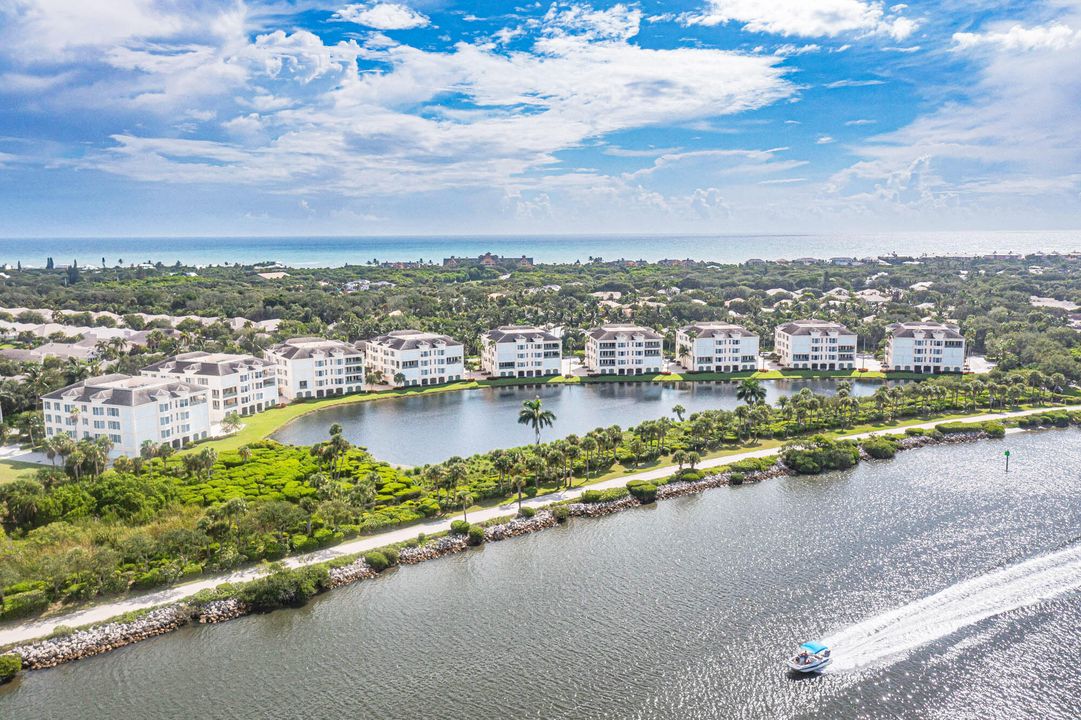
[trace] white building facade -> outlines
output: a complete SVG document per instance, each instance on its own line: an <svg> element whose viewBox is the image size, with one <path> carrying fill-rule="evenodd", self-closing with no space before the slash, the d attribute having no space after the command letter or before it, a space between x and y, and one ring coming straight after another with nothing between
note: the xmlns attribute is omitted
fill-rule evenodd
<svg viewBox="0 0 1081 720"><path fill-rule="evenodd" d="M481 368L491 376L506 377L537 377L561 373L562 345L560 338L545 330L530 326L502 326L481 335Z"/></svg>
<svg viewBox="0 0 1081 720"><path fill-rule="evenodd" d="M906 322L889 325L885 354L885 366L888 370L924 373L963 372L966 352L965 340L957 327L933 322Z"/></svg>
<svg viewBox="0 0 1081 720"><path fill-rule="evenodd" d="M679 328L676 334L676 359L686 370L694 372L737 372L757 370L759 350L759 336L740 326L723 322L699 322Z"/></svg>
<svg viewBox="0 0 1081 720"><path fill-rule="evenodd" d="M662 346L663 336L650 328L629 324L609 324L586 331L584 365L590 372L602 374L632 375L661 372L664 366Z"/></svg>
<svg viewBox="0 0 1081 720"><path fill-rule="evenodd" d="M279 394L289 401L306 398L317 398L363 391L364 371L363 352L351 344L339 341L313 337L291 338L265 351L265 357L275 365Z"/></svg>
<svg viewBox="0 0 1081 720"><path fill-rule="evenodd" d="M140 371L145 376L192 383L207 388L210 392L210 418L212 425L220 424L226 415L233 413L244 416L265 410L277 405L279 401L276 367L271 361L248 355L198 352L185 353L153 364Z"/></svg>
<svg viewBox="0 0 1081 720"><path fill-rule="evenodd" d="M207 437L210 432L209 389L191 383L148 377L113 374L88 379L44 395L42 399L46 437L66 434L75 441L106 436L113 442L110 457L139 455L142 444L148 440L156 444L167 444L177 448Z"/></svg>
<svg viewBox="0 0 1081 720"><path fill-rule="evenodd" d="M422 386L439 384L461 380L464 375L464 348L462 343L448 336L414 330L400 330L374 338L363 343L364 361L367 371L381 373L383 381L399 386Z"/></svg>
<svg viewBox="0 0 1081 720"><path fill-rule="evenodd" d="M841 323L818 320L797 320L780 325L775 329L774 348L782 367L794 369L829 370L854 370L857 341L856 335Z"/></svg>

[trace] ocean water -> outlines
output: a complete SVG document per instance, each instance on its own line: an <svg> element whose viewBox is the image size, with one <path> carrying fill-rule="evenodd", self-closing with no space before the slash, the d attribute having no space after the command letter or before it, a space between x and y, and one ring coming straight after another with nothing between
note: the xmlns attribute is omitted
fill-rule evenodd
<svg viewBox="0 0 1081 720"><path fill-rule="evenodd" d="M654 261L662 259L691 259L735 264L751 258L774 259L803 257L874 256L885 254L920 255L1055 252L1081 252L1081 231L973 231L812 235L462 236L334 237L59 238L0 239L0 262L42 267L49 256L58 264L100 265L104 257L107 265L149 262L203 264L277 262L296 267L323 267L379 261L440 261L449 256L475 256L488 252L515 257L525 255L545 263L585 261L592 257Z"/></svg>

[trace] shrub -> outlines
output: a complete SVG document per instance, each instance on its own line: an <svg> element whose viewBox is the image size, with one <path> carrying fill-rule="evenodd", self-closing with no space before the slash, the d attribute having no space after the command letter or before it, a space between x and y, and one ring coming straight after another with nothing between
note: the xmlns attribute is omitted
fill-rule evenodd
<svg viewBox="0 0 1081 720"><path fill-rule="evenodd" d="M647 504L655 502L657 493L656 485L642 480L635 480L627 483L627 489L640 503Z"/></svg>
<svg viewBox="0 0 1081 720"><path fill-rule="evenodd" d="M259 579L240 587L239 598L250 605L256 612L266 612L281 607L298 607L303 605L313 596L329 586L329 573L325 567L313 566L286 570Z"/></svg>
<svg viewBox="0 0 1081 720"><path fill-rule="evenodd" d="M450 533L457 535L463 535L469 532L470 523L464 520L453 520L450 526Z"/></svg>
<svg viewBox="0 0 1081 720"><path fill-rule="evenodd" d="M485 532L482 526L473 524L469 527L468 534L468 544L474 546L482 544L485 539Z"/></svg>
<svg viewBox="0 0 1081 720"><path fill-rule="evenodd" d="M570 515L570 512L567 506L563 505L558 505L551 508L552 514L557 523L563 523L567 521Z"/></svg>
<svg viewBox="0 0 1081 720"><path fill-rule="evenodd" d="M983 423L983 430L992 438L1002 438L1005 434L1005 426L1001 423L991 421Z"/></svg>
<svg viewBox="0 0 1081 720"><path fill-rule="evenodd" d="M585 503L590 504L610 502L621 500L629 494L628 488L613 488L606 490L587 490L580 496L579 501Z"/></svg>
<svg viewBox="0 0 1081 720"><path fill-rule="evenodd" d="M861 446L864 451L873 458L878 459L889 459L894 457L897 451L897 445L890 439L883 437L871 437L861 441Z"/></svg>
<svg viewBox="0 0 1081 720"><path fill-rule="evenodd" d="M915 437L921 437L926 436L930 433L926 429L922 428L906 428L904 432L906 436Z"/></svg>
<svg viewBox="0 0 1081 720"><path fill-rule="evenodd" d="M732 485L740 485L744 483L745 477L744 473L738 471L734 471L729 473L729 483Z"/></svg>
<svg viewBox="0 0 1081 720"><path fill-rule="evenodd" d="M528 519L534 517L537 511L533 508L528 506L523 506L518 514L520 517Z"/></svg>
<svg viewBox="0 0 1081 720"><path fill-rule="evenodd" d="M386 555L380 551L372 551L365 554L364 557L365 562L376 572L381 572L387 569L390 564Z"/></svg>
<svg viewBox="0 0 1081 720"><path fill-rule="evenodd" d="M695 482L700 480L704 477L702 471L696 470L684 469L676 474L673 479L674 481Z"/></svg>
<svg viewBox="0 0 1081 720"><path fill-rule="evenodd" d="M390 566L394 566L398 565L399 559L399 551L393 547L388 547L380 551L386 558Z"/></svg>
<svg viewBox="0 0 1081 720"><path fill-rule="evenodd" d="M20 656L13 654L8 654L4 655L0 655L0 684L11 681L22 670L22 662Z"/></svg>
<svg viewBox="0 0 1081 720"><path fill-rule="evenodd" d="M781 457L783 462L798 474L818 474L825 471L850 468L856 465L859 459L859 452L856 444L850 441L834 441L822 436L817 436L809 440L790 443L784 447Z"/></svg>

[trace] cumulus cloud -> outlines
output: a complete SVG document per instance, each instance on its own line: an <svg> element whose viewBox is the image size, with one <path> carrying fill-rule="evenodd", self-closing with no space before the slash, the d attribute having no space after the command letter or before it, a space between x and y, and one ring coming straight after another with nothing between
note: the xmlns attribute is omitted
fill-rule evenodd
<svg viewBox="0 0 1081 720"><path fill-rule="evenodd" d="M896 5L887 10L882 2L859 0L770 0L766 2L759 0L710 0L703 11L684 16L685 23L711 26L732 22L741 24L746 31L804 37L833 37L843 34L882 35L903 41L918 27L916 22L898 14L905 9L905 5Z"/></svg>
<svg viewBox="0 0 1081 720"><path fill-rule="evenodd" d="M424 27L430 24L429 17L403 4L390 2L371 4L351 4L340 9L335 15L337 19L358 24L380 30L400 30Z"/></svg>
<svg viewBox="0 0 1081 720"><path fill-rule="evenodd" d="M1061 50L1081 44L1081 32L1061 23L1028 27L1018 24L1013 25L1005 30L980 33L966 32L955 33L952 37L956 47L962 50L984 46L989 46L1009 50L1031 51L1040 49Z"/></svg>

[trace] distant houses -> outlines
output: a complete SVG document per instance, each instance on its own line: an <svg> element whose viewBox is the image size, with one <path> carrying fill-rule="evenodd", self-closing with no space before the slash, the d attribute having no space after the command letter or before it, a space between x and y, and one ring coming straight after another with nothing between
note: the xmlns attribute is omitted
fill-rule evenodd
<svg viewBox="0 0 1081 720"><path fill-rule="evenodd" d="M537 377L560 374L562 360L561 339L548 331L534 326L510 325L498 327L481 335L481 368L491 376L506 377Z"/></svg>
<svg viewBox="0 0 1081 720"><path fill-rule="evenodd" d="M452 256L443 260L443 267L509 267L532 268L534 264L533 259L524 255L516 258L500 256L487 252L475 258L460 258Z"/></svg>

